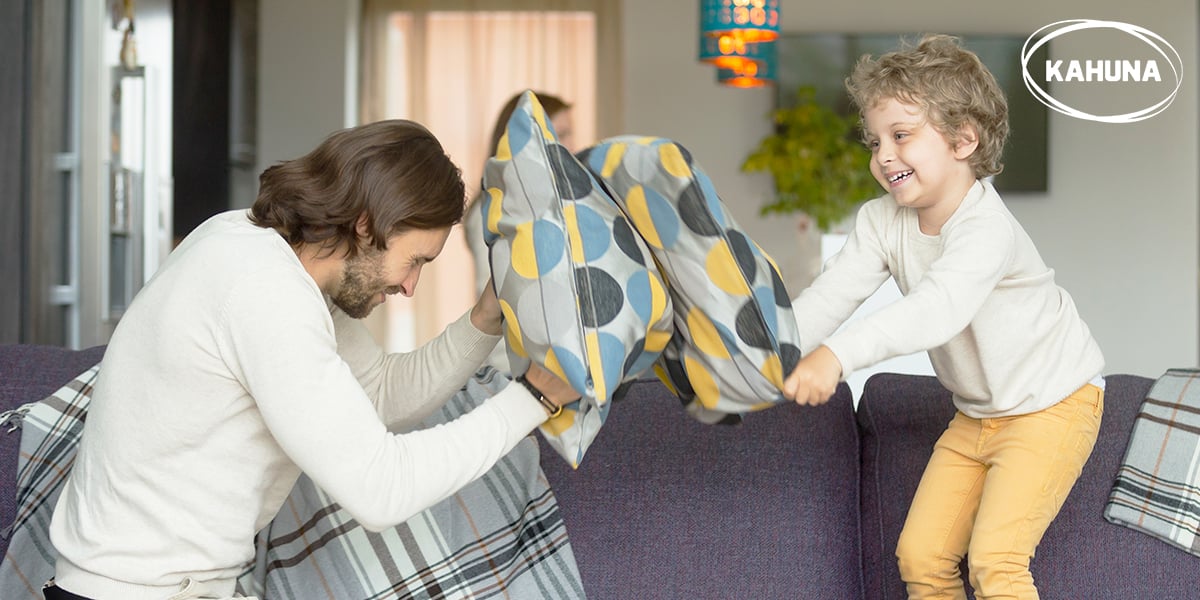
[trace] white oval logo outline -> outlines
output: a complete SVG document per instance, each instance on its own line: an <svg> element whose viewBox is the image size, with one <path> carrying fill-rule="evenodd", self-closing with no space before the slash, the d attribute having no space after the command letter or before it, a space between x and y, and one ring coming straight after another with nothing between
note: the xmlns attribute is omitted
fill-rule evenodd
<svg viewBox="0 0 1200 600"><path fill-rule="evenodd" d="M1082 119L1110 123L1132 123L1150 118L1165 110L1177 96L1182 84L1182 58L1172 45L1159 35L1142 27L1122 22L1086 19L1070 19L1049 24L1039 29L1029 36L1022 47L1021 60L1023 80L1027 89L1040 102L1059 113ZM1162 100L1147 108L1136 111L1114 115L1095 115L1069 106L1054 98L1039 85L1029 73L1028 62L1037 50L1054 38L1077 31L1102 28L1115 29L1137 38L1155 50L1170 66L1176 82L1173 90ZM1043 32L1056 27L1060 29L1047 34L1030 47L1031 42ZM1172 53L1171 58L1157 42L1161 42Z"/></svg>

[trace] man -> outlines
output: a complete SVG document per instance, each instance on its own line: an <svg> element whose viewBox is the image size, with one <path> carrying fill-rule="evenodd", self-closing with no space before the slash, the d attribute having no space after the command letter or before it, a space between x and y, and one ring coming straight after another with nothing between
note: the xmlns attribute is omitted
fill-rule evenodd
<svg viewBox="0 0 1200 600"><path fill-rule="evenodd" d="M385 355L358 321L391 294L413 295L423 266L439 255L452 225L462 217L465 194L460 174L431 133L418 124L395 119L336 132L306 156L271 167L261 175L259 196L250 211L231 211L211 218L186 238L134 300L111 337L76 460L54 514L50 536L60 556L46 597L142 600L232 597L236 577L253 557L253 535L273 518L302 471L369 530L397 525L479 477L552 412L579 396L570 386L539 366L530 367L526 385L510 385L462 418L431 430L409 431L456 392L497 343L501 329L500 307L490 285L471 310L430 343L413 353Z"/></svg>

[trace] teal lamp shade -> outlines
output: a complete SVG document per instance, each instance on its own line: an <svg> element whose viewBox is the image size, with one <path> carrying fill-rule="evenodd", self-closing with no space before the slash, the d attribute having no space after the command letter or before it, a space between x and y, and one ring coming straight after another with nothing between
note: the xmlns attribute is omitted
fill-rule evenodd
<svg viewBox="0 0 1200 600"><path fill-rule="evenodd" d="M718 36L700 35L699 60L720 68L735 69L745 67L746 62L765 61L768 53L774 46L774 42L749 43L734 36L726 34Z"/></svg>
<svg viewBox="0 0 1200 600"><path fill-rule="evenodd" d="M774 42L763 42L756 44L760 58L753 61L747 61L741 65L731 68L718 68L717 79L720 84L732 87L745 88L751 88L762 87L775 84L777 79L776 73L777 55Z"/></svg>
<svg viewBox="0 0 1200 600"><path fill-rule="evenodd" d="M701 29L702 37L719 37L723 35L729 35L746 42L763 42L776 40L780 32L779 0L701 0Z"/></svg>

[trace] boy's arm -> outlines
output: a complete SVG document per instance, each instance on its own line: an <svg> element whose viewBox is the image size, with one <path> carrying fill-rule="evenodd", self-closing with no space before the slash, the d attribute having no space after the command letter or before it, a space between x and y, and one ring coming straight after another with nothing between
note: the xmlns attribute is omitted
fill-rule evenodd
<svg viewBox="0 0 1200 600"><path fill-rule="evenodd" d="M986 213L970 217L944 233L942 255L933 262L917 284L901 299L860 320L853 322L824 342L838 359L844 375L887 359L934 348L946 343L967 327L1004 276L1014 256L1015 234L1003 214Z"/></svg>
<svg viewBox="0 0 1200 600"><path fill-rule="evenodd" d="M797 322L802 355L807 355L823 343L868 298L891 276L886 257L886 245L880 223L887 219L886 207L880 198L863 205L857 214L855 226L842 249L827 261L817 279L793 300L792 307Z"/></svg>

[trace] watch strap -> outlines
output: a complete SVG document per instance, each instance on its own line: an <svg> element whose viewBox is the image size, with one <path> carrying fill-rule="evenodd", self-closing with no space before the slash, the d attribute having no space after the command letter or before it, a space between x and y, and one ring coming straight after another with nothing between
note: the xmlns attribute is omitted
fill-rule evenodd
<svg viewBox="0 0 1200 600"><path fill-rule="evenodd" d="M522 374L514 379L514 381L524 386L539 403L548 413L550 419L556 418L563 413L563 407L552 402L544 396L544 394L538 389Z"/></svg>

